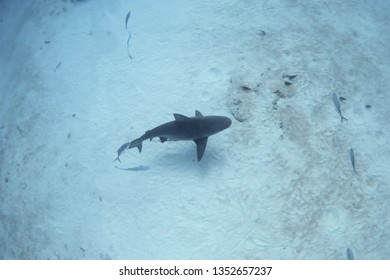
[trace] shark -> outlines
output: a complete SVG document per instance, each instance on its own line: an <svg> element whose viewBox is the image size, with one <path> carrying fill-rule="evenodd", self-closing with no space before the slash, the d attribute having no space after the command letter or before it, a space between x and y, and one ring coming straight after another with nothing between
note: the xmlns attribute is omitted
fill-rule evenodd
<svg viewBox="0 0 390 280"><path fill-rule="evenodd" d="M168 140L178 141L183 140L187 140L194 141L197 147L197 160L200 161L204 154L207 143L209 137L226 129L231 126L232 122L230 118L223 116L204 116L196 109L194 117L188 117L177 113L173 114L175 120L165 123L145 132L142 136L128 143L123 144L119 150L117 159L119 160L120 152L122 153L126 148L128 149L137 148L141 154L143 141L148 139L152 140L154 138L158 137L162 143Z"/></svg>

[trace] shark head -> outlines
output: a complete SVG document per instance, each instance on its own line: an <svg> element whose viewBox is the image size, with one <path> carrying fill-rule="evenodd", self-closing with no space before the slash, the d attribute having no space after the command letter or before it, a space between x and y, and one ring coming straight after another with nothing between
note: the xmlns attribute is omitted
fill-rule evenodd
<svg viewBox="0 0 390 280"><path fill-rule="evenodd" d="M231 126L232 122L230 118L223 116L204 116L206 117L202 117L204 121L203 123L204 127L203 128L206 133L207 131L208 136L215 134L224 130Z"/></svg>
<svg viewBox="0 0 390 280"><path fill-rule="evenodd" d="M231 119L227 117L223 116L204 116L197 110L195 117L187 117L183 115L179 114L174 114L174 116L178 126L177 127L179 131L174 131L181 136L186 136L181 139L192 140L210 136L222 131L229 127L232 123Z"/></svg>

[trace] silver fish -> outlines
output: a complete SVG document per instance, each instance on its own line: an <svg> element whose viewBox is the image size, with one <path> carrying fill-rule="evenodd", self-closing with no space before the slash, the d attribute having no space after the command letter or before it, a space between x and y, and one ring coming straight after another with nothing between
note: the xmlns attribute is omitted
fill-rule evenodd
<svg viewBox="0 0 390 280"><path fill-rule="evenodd" d="M352 250L349 248L347 248L347 256L348 260L354 260L354 256Z"/></svg>
<svg viewBox="0 0 390 280"><path fill-rule="evenodd" d="M341 118L341 123L344 120L348 120L343 116L342 116L339 100L338 96L337 96L334 92L332 96L333 100L333 101L337 110L337 111L339 114Z"/></svg>
<svg viewBox="0 0 390 280"><path fill-rule="evenodd" d="M340 95L339 100L343 102L346 101L346 98L341 96Z"/></svg>
<svg viewBox="0 0 390 280"><path fill-rule="evenodd" d="M130 53L129 47L129 43L132 35L130 32L128 37L127 44L127 53L130 59L132 59L132 57Z"/></svg>
<svg viewBox="0 0 390 280"><path fill-rule="evenodd" d="M112 161L114 162L118 160L120 162L121 162L119 156L120 158L120 156L125 150L126 149L129 147L130 143L131 142L127 142L125 143L119 148L117 152L118 154L117 158L116 158Z"/></svg>
<svg viewBox="0 0 390 280"><path fill-rule="evenodd" d="M62 62L60 61L57 65L55 69L54 70L55 73L60 66L61 66Z"/></svg>
<svg viewBox="0 0 390 280"><path fill-rule="evenodd" d="M129 11L126 16L125 23L125 27L127 31L127 26L129 18L130 18L131 12Z"/></svg>
<svg viewBox="0 0 390 280"><path fill-rule="evenodd" d="M354 173L357 174L355 167L355 161L354 152L353 148L350 148L350 157Z"/></svg>

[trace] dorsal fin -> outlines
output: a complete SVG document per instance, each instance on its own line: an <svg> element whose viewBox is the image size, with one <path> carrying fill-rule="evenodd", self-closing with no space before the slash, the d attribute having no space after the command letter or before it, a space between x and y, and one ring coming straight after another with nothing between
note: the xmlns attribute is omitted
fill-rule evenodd
<svg viewBox="0 0 390 280"><path fill-rule="evenodd" d="M203 116L202 113L197 110L195 110L195 116L198 117L202 117Z"/></svg>
<svg viewBox="0 0 390 280"><path fill-rule="evenodd" d="M175 120L180 121L188 121L192 119L188 117L177 113L174 113L174 116Z"/></svg>

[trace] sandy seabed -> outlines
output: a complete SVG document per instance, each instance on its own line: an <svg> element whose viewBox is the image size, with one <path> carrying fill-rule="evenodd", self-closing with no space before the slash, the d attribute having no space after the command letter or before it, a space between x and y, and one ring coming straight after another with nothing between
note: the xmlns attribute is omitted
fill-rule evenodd
<svg viewBox="0 0 390 280"><path fill-rule="evenodd" d="M281 0L269 1L206 0L192 1L173 0L167 1L69 1L18 1L0 1L0 259L347 259L347 247L353 252L355 259L390 259L390 144L390 102L388 84L390 73L390 2L385 0L363 1L358 0L310 1ZM210 137L202 161L197 162L195 143L188 141L145 141L142 154L135 149L126 151L119 162L112 163L118 148L124 143L139 137L147 130L173 119L173 112L193 117L196 108L205 115L229 116L234 122L229 129ZM332 99L333 92L346 100L340 101L341 113L349 120L341 122ZM148 166L148 170L126 171L116 169L115 165L122 168ZM349 150L354 149L356 174L353 170ZM126 29L125 17L131 11Z"/></svg>

